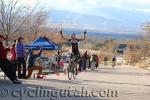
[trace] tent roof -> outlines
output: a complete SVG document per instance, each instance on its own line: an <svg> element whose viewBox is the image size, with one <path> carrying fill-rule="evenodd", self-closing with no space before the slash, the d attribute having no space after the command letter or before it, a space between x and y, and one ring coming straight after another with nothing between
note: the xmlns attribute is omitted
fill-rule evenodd
<svg viewBox="0 0 150 100"><path fill-rule="evenodd" d="M57 44L50 40L45 37L40 37L38 38L31 43L31 44L25 46L26 49L32 49L36 50L40 48L38 47L42 47L43 50L59 50L60 48Z"/></svg>

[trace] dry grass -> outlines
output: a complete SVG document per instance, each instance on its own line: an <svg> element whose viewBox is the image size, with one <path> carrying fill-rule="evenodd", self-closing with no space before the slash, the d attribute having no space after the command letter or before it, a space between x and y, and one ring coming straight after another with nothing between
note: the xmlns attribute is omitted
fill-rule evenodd
<svg viewBox="0 0 150 100"><path fill-rule="evenodd" d="M147 60L143 60L137 63L136 62L136 66L138 66L142 68L147 69L150 67L150 59L145 59Z"/></svg>

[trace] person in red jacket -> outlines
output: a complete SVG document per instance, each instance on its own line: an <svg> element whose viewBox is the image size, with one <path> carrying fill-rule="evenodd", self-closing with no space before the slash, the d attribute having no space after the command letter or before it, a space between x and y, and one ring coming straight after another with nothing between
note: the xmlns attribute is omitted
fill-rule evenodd
<svg viewBox="0 0 150 100"><path fill-rule="evenodd" d="M16 44L16 40L14 40L14 42L10 49L10 58L11 62L13 62L17 60L16 55L16 48L15 50Z"/></svg>
<svg viewBox="0 0 150 100"><path fill-rule="evenodd" d="M14 69L16 73L17 70L17 63L16 50L16 40L14 40L14 42L10 49L10 60L13 64L15 68Z"/></svg>
<svg viewBox="0 0 150 100"><path fill-rule="evenodd" d="M21 81L17 79L16 74L16 72L14 70L15 67L14 66L7 58L7 52L10 50L8 48L4 48L3 42L5 38L4 39L3 35L0 35L0 67L4 72L7 77L15 84L21 84Z"/></svg>

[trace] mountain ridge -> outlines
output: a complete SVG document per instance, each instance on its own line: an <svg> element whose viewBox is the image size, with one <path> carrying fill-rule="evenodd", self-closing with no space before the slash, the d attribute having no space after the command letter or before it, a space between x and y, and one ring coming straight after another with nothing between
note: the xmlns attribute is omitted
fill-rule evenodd
<svg viewBox="0 0 150 100"><path fill-rule="evenodd" d="M119 33L119 32L123 33L128 32L133 34L138 33L136 32L140 30L140 26L142 22L150 20L150 15L146 13L140 12L135 12L123 10L117 9L112 9L106 8L108 9L103 9L101 10L105 13L108 13L108 15L106 14L101 14L103 15L107 15L108 17L97 15L84 14L73 12L66 11L60 10L52 10L49 14L49 23L51 23L60 24L66 28L68 28L72 26L75 27L83 29L89 29L98 30L102 32L112 32ZM137 19L135 17L136 15ZM112 18L110 17L113 16Z"/></svg>

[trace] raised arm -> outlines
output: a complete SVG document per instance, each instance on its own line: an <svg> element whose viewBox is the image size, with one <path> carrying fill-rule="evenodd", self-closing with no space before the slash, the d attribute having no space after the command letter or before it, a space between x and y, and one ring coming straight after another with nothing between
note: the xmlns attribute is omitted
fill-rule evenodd
<svg viewBox="0 0 150 100"><path fill-rule="evenodd" d="M63 35L62 28L60 32L60 33L63 40L68 41L69 41L69 39L64 37Z"/></svg>
<svg viewBox="0 0 150 100"><path fill-rule="evenodd" d="M77 39L80 41L84 41L86 39L86 35L87 31L85 29L84 33L84 37L81 39Z"/></svg>
<svg viewBox="0 0 150 100"><path fill-rule="evenodd" d="M34 55L36 58L41 56L42 52L42 47L40 47L40 50L38 54Z"/></svg>

